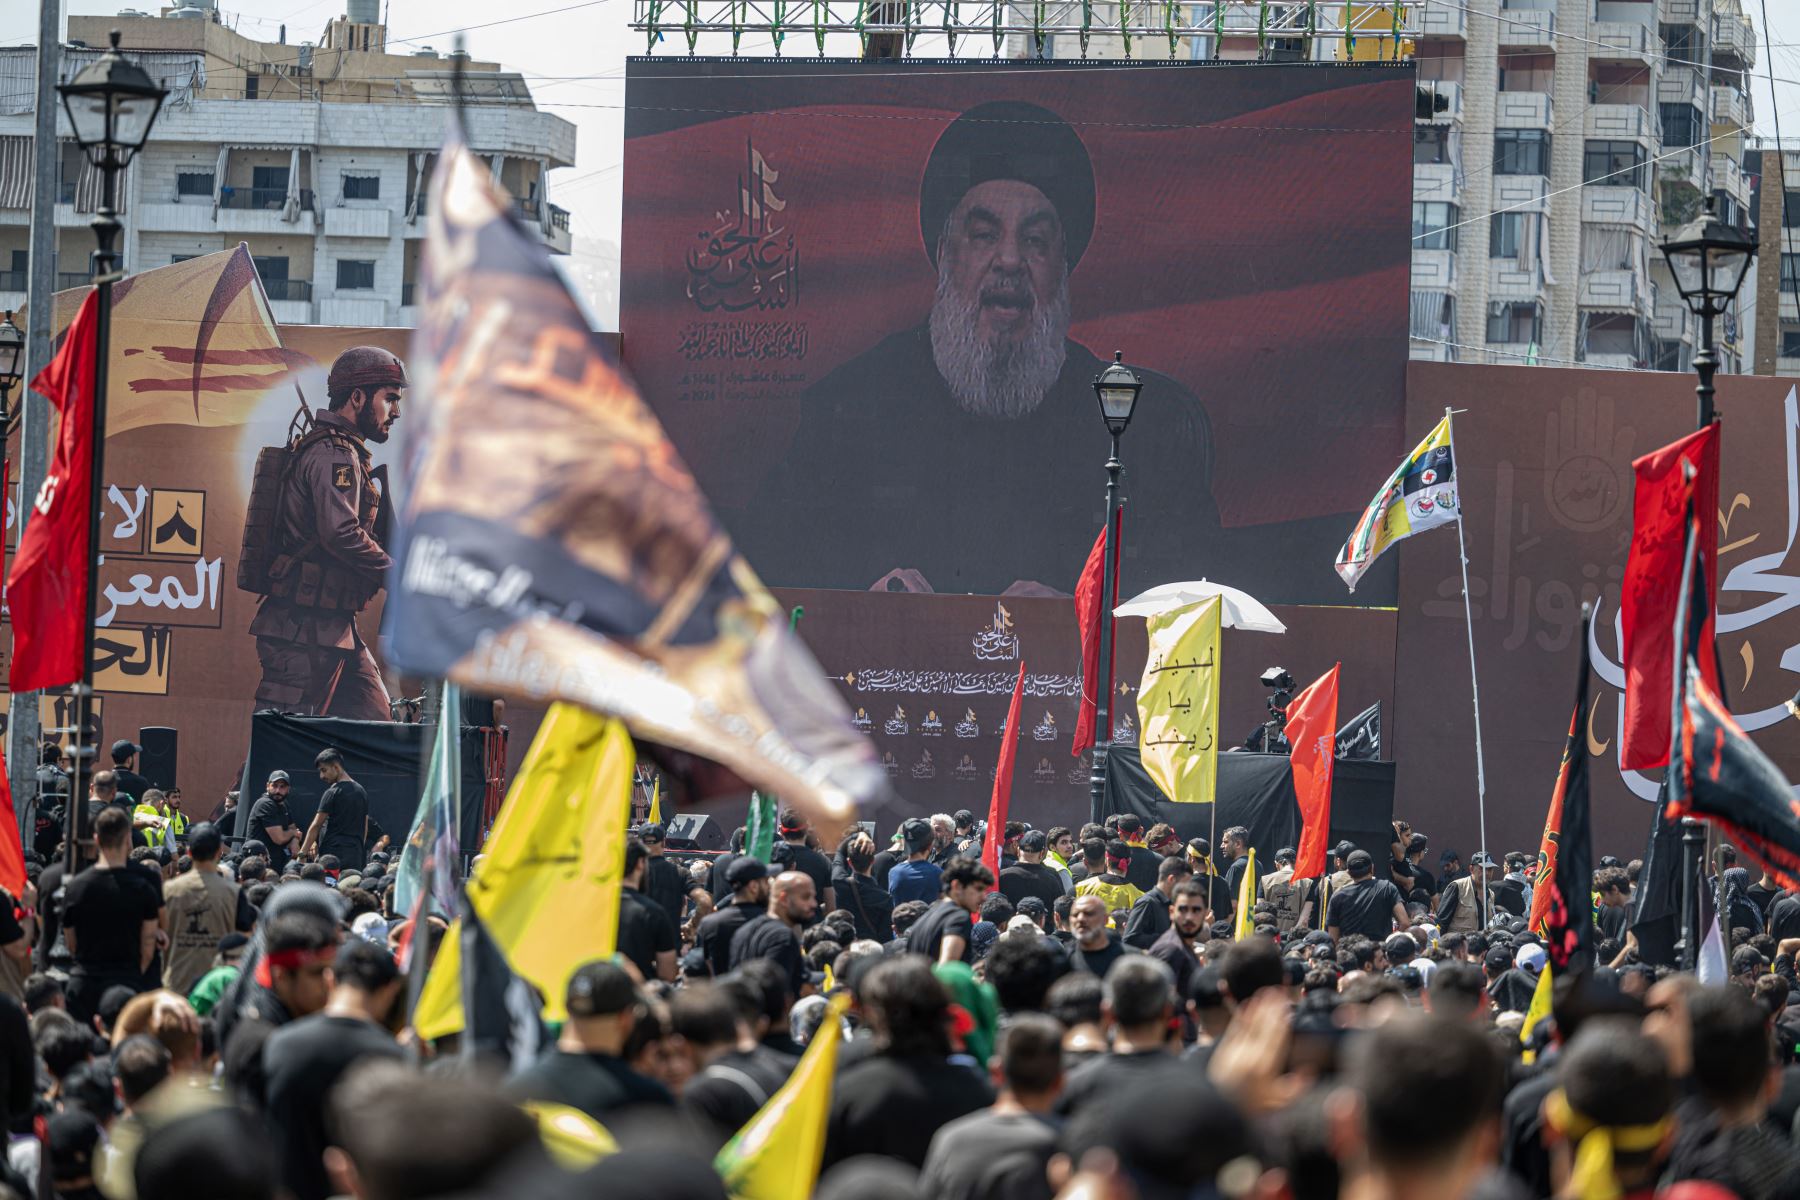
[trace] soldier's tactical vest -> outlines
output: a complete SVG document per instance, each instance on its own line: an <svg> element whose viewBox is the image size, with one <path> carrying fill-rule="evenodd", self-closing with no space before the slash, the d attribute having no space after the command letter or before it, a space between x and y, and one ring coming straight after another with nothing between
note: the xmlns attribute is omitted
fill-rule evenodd
<svg viewBox="0 0 1800 1200"><path fill-rule="evenodd" d="M321 550L316 539L310 538L294 546L284 545L281 536L281 507L302 455L311 446L330 439L350 440L342 431L330 426L316 425L284 446L263 447L257 455L237 566L237 586L241 590L303 606L343 611L360 611L380 589L380 581L365 580ZM365 478L362 496L357 497L358 513L368 529L373 526L378 495Z"/></svg>
<svg viewBox="0 0 1800 1200"><path fill-rule="evenodd" d="M1272 904L1275 913L1277 929L1283 936L1296 927L1310 886L1309 881L1291 879L1271 885L1266 889L1265 898Z"/></svg>

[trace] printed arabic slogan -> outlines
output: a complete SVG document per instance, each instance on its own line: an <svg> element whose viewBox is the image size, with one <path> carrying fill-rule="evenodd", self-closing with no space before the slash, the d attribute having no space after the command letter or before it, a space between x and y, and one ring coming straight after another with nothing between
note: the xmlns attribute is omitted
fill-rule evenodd
<svg viewBox="0 0 1800 1200"><path fill-rule="evenodd" d="M1221 612L1218 597L1148 618L1149 653L1137 701L1142 732L1141 755L1146 771L1172 801L1180 803L1208 803L1214 801L1216 785Z"/></svg>

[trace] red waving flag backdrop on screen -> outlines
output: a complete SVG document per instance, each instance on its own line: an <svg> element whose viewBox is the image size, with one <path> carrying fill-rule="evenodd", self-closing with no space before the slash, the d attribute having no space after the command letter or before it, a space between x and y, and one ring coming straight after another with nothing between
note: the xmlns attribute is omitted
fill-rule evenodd
<svg viewBox="0 0 1800 1200"><path fill-rule="evenodd" d="M1718 491L1718 426L1713 424L1634 461L1635 484L1633 534L1621 597L1622 651L1626 681L1620 766L1627 769L1651 769L1667 765L1670 751L1674 652L1673 631L1682 574L1689 486L1681 463L1693 464L1692 501L1699 520L1700 560L1710 572L1716 559ZM1709 604L1697 648L1702 677L1715 694L1720 688L1714 640L1714 618Z"/></svg>
<svg viewBox="0 0 1800 1200"><path fill-rule="evenodd" d="M1291 770L1302 826L1293 879L1315 878L1325 872L1330 816L1330 798L1334 764L1341 662L1296 696L1289 706L1285 732L1291 747Z"/></svg>
<svg viewBox="0 0 1800 1200"><path fill-rule="evenodd" d="M1083 656L1083 681L1080 705L1072 741L1072 754L1077 757L1092 747L1096 737L1097 700L1101 670L1099 660L1099 637L1101 622L1118 603L1119 558L1122 550L1122 523L1124 507L1122 503L1115 515L1113 586L1109 604L1101 604L1105 552L1106 528L1102 527L1089 554L1075 590L1075 604ZM1105 665L1106 688L1110 697L1113 677L1113 662ZM1110 737L1110 731L1101 731L1101 737Z"/></svg>
<svg viewBox="0 0 1800 1200"><path fill-rule="evenodd" d="M27 880L20 831L16 816L4 754L0 750L0 887L4 887L16 900L21 897ZM10 474L10 460L0 461L0 505L9 496ZM0 577L4 577L4 545L0 542Z"/></svg>
<svg viewBox="0 0 1800 1200"><path fill-rule="evenodd" d="M1004 728L982 851L982 860L998 878L1000 868L1000 848L1004 840L1004 829L1007 818L1016 751L1019 739L1022 692L1025 675L1025 663L1021 661Z"/></svg>
<svg viewBox="0 0 1800 1200"><path fill-rule="evenodd" d="M32 382L32 388L52 401L62 416L52 465L35 502L35 511L20 541L7 589L14 639L9 681L12 693L66 686L82 678L88 596L90 522L96 297L90 292L69 328L58 354Z"/></svg>

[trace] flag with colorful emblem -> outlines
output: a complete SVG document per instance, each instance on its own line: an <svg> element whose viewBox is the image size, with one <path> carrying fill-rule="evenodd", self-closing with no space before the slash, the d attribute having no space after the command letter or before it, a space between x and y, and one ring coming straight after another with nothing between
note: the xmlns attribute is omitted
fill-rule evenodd
<svg viewBox="0 0 1800 1200"><path fill-rule="evenodd" d="M1367 507L1336 559L1336 570L1352 591L1373 561L1393 543L1426 530L1456 521L1460 514L1456 485L1450 418L1448 414L1400 464Z"/></svg>

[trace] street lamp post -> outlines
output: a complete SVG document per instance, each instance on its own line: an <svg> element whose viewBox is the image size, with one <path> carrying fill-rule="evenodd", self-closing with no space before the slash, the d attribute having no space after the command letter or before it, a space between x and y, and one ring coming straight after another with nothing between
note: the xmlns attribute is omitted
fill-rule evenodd
<svg viewBox="0 0 1800 1200"><path fill-rule="evenodd" d="M1122 363L1122 352L1115 352L1115 358L1093 382L1102 415L1111 440L1111 453L1105 466L1107 479L1098 665L1096 684L1096 718L1090 782L1090 819L1097 824L1103 820L1107 760L1112 738L1110 711L1112 639L1114 620L1112 608L1116 599L1115 561L1117 530L1118 483L1123 468L1119 455L1119 441L1130 421L1143 383L1138 374Z"/></svg>
<svg viewBox="0 0 1800 1200"><path fill-rule="evenodd" d="M120 267L116 244L122 228L116 209L118 177L145 143L167 93L149 74L119 51L120 32L113 30L108 51L58 88L77 144L102 177L101 198L91 225L97 239L93 276L96 293L96 346L91 424L92 457L85 635L82 676L77 688L76 774L71 784L65 840L65 873L71 878L79 866L77 846L86 832L86 800L98 751L90 725L95 607L97 596L110 334L111 288Z"/></svg>
<svg viewBox="0 0 1800 1200"><path fill-rule="evenodd" d="M1660 246L1683 299L1701 323L1701 343L1692 363L1699 377L1697 428L1703 428L1714 419L1714 377L1718 364L1713 337L1713 323L1736 296L1756 252L1756 243L1745 231L1717 220L1711 196L1702 212Z"/></svg>

